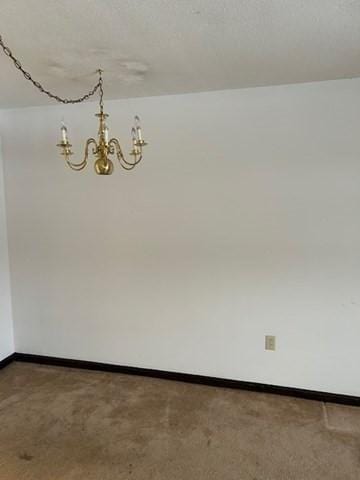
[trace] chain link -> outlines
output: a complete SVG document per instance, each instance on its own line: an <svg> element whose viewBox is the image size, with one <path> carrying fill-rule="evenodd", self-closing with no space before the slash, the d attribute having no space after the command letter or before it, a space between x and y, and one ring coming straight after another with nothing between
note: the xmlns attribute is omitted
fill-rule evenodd
<svg viewBox="0 0 360 480"><path fill-rule="evenodd" d="M98 89L100 89L100 97L101 101L100 105L102 105L103 92L102 83L101 70L98 70L99 76L99 80L92 90L91 90L86 94L79 98L73 99L62 98L52 93L44 88L38 81L34 80L28 72L24 70L19 60L14 57L11 51L4 43L0 34L0 45L5 53L13 62L16 68L21 71L25 78L31 82L39 91L45 94L49 97L61 103L68 104L75 104L80 103L88 99L95 94Z"/></svg>

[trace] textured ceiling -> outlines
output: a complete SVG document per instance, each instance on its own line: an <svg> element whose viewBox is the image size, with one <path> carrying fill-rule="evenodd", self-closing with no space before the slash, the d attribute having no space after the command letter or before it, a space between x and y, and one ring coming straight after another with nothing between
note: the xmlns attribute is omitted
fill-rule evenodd
<svg viewBox="0 0 360 480"><path fill-rule="evenodd" d="M89 89L96 82L95 69L101 66L105 71L106 98L114 98L157 95L323 80L360 76L360 0L0 0L0 31L5 41L28 70L48 88L63 96L76 96ZM12 65L7 57L0 54L0 108L51 103L31 86Z"/></svg>

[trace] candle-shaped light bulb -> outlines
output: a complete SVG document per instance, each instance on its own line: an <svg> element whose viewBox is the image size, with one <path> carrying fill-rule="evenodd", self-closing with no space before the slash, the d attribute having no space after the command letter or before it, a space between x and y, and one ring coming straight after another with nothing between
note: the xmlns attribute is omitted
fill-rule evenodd
<svg viewBox="0 0 360 480"><path fill-rule="evenodd" d="M61 133L62 143L68 143L67 130L67 129L63 121L62 120Z"/></svg>
<svg viewBox="0 0 360 480"><path fill-rule="evenodd" d="M137 135L137 139L140 141L142 141L142 134L140 124L140 120L138 116L136 115L134 118L135 122L135 126Z"/></svg>
<svg viewBox="0 0 360 480"><path fill-rule="evenodd" d="M109 130L107 126L105 126L104 131L104 141L106 145L108 144L109 140Z"/></svg>

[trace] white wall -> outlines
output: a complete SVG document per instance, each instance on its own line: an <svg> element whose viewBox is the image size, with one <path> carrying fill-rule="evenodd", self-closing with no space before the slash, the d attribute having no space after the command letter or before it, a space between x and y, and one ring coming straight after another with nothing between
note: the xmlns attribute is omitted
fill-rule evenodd
<svg viewBox="0 0 360 480"><path fill-rule="evenodd" d="M11 300L9 266L7 234L6 220L5 197L3 174L3 167L1 147L1 142L0 145L0 361L14 352L13 327L12 321Z"/></svg>
<svg viewBox="0 0 360 480"><path fill-rule="evenodd" d="M360 80L340 81L106 102L111 130L129 147L129 129L134 112L143 116L144 131L150 143L143 164L130 174L117 167L112 177L97 177L90 166L83 174L67 170L56 147L60 120L64 114L79 159L86 136L96 135L95 104L65 107L59 106L6 111L1 126L5 155L16 350L26 352L217 376L356 395L360 394L360 161ZM277 335L277 352L264 352L264 334Z"/></svg>

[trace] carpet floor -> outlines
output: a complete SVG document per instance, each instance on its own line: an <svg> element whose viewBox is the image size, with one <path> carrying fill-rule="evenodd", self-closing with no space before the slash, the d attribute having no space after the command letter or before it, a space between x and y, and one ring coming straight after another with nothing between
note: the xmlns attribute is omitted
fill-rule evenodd
<svg viewBox="0 0 360 480"><path fill-rule="evenodd" d="M0 372L0 480L360 480L360 408L343 406L274 395L194 385L171 381L116 374L28 364L15 362Z"/></svg>

